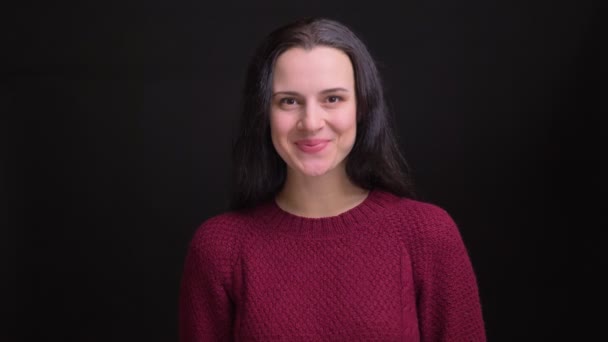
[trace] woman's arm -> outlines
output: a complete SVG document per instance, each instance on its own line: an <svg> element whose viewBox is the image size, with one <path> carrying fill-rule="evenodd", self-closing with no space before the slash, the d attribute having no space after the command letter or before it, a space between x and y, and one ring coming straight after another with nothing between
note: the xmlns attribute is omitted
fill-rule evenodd
<svg viewBox="0 0 608 342"><path fill-rule="evenodd" d="M440 341L486 341L485 330L475 274L469 256L457 227L451 217L441 208L427 204L418 204L408 208L402 217L407 217L409 227L403 231L412 257L421 341Z"/></svg>
<svg viewBox="0 0 608 342"><path fill-rule="evenodd" d="M233 263L234 247L234 239L229 232L233 230L220 219L212 219L201 226L195 233L188 250L182 276L179 301L179 333L181 342L208 341L228 341L232 340L233 304L230 294L231 288L230 282Z"/></svg>

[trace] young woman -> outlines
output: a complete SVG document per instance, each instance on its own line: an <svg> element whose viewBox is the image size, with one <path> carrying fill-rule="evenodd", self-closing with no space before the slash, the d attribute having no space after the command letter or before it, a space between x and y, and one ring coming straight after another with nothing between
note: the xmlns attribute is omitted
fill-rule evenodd
<svg viewBox="0 0 608 342"><path fill-rule="evenodd" d="M270 34L259 47L250 65L245 86L241 129L235 148L235 193L233 211L206 220L195 233L186 258L180 294L180 339L186 341L486 341L475 275L459 232L450 216L438 206L414 200L405 164L393 134L378 72L364 44L345 25L326 19L303 19L280 28Z"/></svg>

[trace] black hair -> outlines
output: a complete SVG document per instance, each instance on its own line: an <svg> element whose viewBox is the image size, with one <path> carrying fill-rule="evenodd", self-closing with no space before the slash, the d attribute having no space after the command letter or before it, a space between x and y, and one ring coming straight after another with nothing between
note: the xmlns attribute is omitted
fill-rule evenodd
<svg viewBox="0 0 608 342"><path fill-rule="evenodd" d="M325 46L339 49L348 55L354 70L357 107L357 132L354 145L346 160L346 172L351 181L358 186L365 189L381 189L403 197L414 197L413 187L408 167L401 153L392 128L390 115L384 97L381 80L374 60L361 40L346 26L336 21L323 18L304 18L281 27L272 32L264 39L255 52L248 68L243 93L240 126L233 149L233 170L232 209L240 209L252 207L259 203L273 198L283 186L286 176L286 165L276 151L271 140L269 115L272 91L273 71L276 60L282 53L291 48L300 47L309 50L316 46Z"/></svg>

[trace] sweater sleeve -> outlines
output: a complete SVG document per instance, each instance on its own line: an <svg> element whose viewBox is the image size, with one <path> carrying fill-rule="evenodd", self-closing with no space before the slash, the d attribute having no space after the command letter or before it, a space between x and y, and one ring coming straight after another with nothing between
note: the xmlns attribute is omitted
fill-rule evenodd
<svg viewBox="0 0 608 342"><path fill-rule="evenodd" d="M456 225L450 216L441 208L425 203L421 209L411 211L412 227L408 234L412 256L421 340L430 342L443 341L470 341L477 342L486 340L485 331L476 278L466 248Z"/></svg>
<svg viewBox="0 0 608 342"><path fill-rule="evenodd" d="M234 236L230 232L231 224L229 220L215 217L202 224L195 233L190 243L185 260L180 287L179 304L179 334L181 342L208 341L230 341L232 337L232 326L234 309L231 297L231 276L235 253L234 242Z"/></svg>

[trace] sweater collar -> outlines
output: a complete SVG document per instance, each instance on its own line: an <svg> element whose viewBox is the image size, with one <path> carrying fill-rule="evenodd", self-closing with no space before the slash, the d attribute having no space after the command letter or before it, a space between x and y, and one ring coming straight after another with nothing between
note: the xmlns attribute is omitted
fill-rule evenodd
<svg viewBox="0 0 608 342"><path fill-rule="evenodd" d="M392 194L378 190L371 190L365 200L356 206L340 214L335 216L316 218L309 218L295 215L285 211L278 206L274 200L266 202L255 210L254 215L260 220L255 220L263 225L264 230L268 229L270 233L276 232L306 238L322 238L331 236L342 235L354 231L360 230L365 228L365 226L382 217L383 211L398 199L398 198Z"/></svg>

